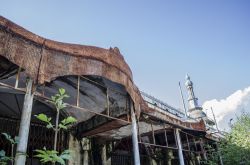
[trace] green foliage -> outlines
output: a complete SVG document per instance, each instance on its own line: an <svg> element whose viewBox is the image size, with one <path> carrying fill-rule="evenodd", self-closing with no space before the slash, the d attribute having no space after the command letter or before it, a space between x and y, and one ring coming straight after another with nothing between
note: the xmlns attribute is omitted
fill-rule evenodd
<svg viewBox="0 0 250 165"><path fill-rule="evenodd" d="M2 135L4 135L7 141L8 140L11 144L15 144L19 143L19 139L16 135L13 139L9 134L5 133L2 133Z"/></svg>
<svg viewBox="0 0 250 165"><path fill-rule="evenodd" d="M58 126L52 124L51 120L53 119L45 114L39 114L34 116L41 121L46 123L47 124L46 126L49 130L50 128L53 129L55 131L59 131L61 129L67 130L69 127L77 121L74 117L70 116L64 119L60 122ZM64 97L65 98L66 98L70 97L65 93L65 89L61 88L60 88L58 92L58 93L51 97L52 103L53 104L54 104L57 111L59 114L59 111L67 106L67 104L63 102Z"/></svg>
<svg viewBox="0 0 250 165"><path fill-rule="evenodd" d="M3 165L7 165L7 162L11 160L13 160L13 158L6 156L6 152L3 150L1 150L0 153L0 164Z"/></svg>
<svg viewBox="0 0 250 165"><path fill-rule="evenodd" d="M249 159L250 151L250 114L248 113L244 113L239 117L238 117L236 122L232 125L231 130L231 132L226 135L225 139L221 141L220 146L221 153L223 158L224 164L229 165L239 164L250 165L250 157Z"/></svg>
<svg viewBox="0 0 250 165"><path fill-rule="evenodd" d="M13 153L14 145L18 143L19 143L19 139L16 135L13 139L9 134L5 133L2 133L2 134L11 145L12 150L10 151L12 152L10 157L8 156L6 156L6 152L3 150L0 151L0 164L3 165L7 164L9 160L10 161L13 161L14 159Z"/></svg>
<svg viewBox="0 0 250 165"><path fill-rule="evenodd" d="M45 148L42 149L44 150L36 150L36 152L39 153L35 156L41 159L39 160L43 163L45 163L49 162L56 163L56 162L61 164L64 165L65 165L65 161L70 159L71 158L70 155L70 150L66 150L64 151L59 155L60 154L56 151L52 150L48 150Z"/></svg>
<svg viewBox="0 0 250 165"><path fill-rule="evenodd" d="M59 127L60 128L67 130L68 128L68 127L77 122L77 121L74 117L70 116L64 119L60 122Z"/></svg>
<svg viewBox="0 0 250 165"><path fill-rule="evenodd" d="M67 106L67 104L63 102L63 99L69 97L65 92L66 91L62 88L60 88L58 92L58 93L51 97L51 103L56 106L55 107L57 111L57 115L55 123L55 125L52 124L52 118L44 114L35 115L36 118L41 121L47 124L46 127L49 129L53 129L55 132L54 146L54 150L48 150L45 148L42 149L44 150L36 150L36 152L39 153L35 156L41 159L39 160L43 163L45 163L50 162L54 164L57 163L64 165L65 165L65 161L70 159L70 151L68 150L63 151L60 155L58 151L56 151L57 137L58 132L62 129L65 130L69 129L71 125L78 121L74 118L75 117L69 116L64 119L59 123L59 118L60 110L61 110Z"/></svg>
<svg viewBox="0 0 250 165"><path fill-rule="evenodd" d="M250 114L248 113L244 113L239 117L238 117L236 122L231 126L231 130L227 135L226 133L225 138L220 141L218 145L218 151L213 148L209 146L207 146L208 156L208 160L203 164L213 165L218 164L219 159L219 155L221 155L224 165L234 165L239 164L246 165L250 165Z"/></svg>
<svg viewBox="0 0 250 165"><path fill-rule="evenodd" d="M51 97L52 101L52 102L55 106L58 111L66 107L67 105L67 104L63 102L64 97L65 98L66 98L70 97L66 94L65 93L65 89L61 88L59 89L59 93L58 93L54 96Z"/></svg>
<svg viewBox="0 0 250 165"><path fill-rule="evenodd" d="M47 124L46 127L49 128L53 128L53 126L51 122L52 117L51 119L51 117L47 117L47 115L43 114L38 114L40 115L35 115L35 117L41 121L45 122Z"/></svg>
<svg viewBox="0 0 250 165"><path fill-rule="evenodd" d="M208 165L218 165L219 163L218 164L219 160L219 153L217 149L208 144L204 146L204 148L207 152L206 151L207 160L203 160L202 159L201 164Z"/></svg>

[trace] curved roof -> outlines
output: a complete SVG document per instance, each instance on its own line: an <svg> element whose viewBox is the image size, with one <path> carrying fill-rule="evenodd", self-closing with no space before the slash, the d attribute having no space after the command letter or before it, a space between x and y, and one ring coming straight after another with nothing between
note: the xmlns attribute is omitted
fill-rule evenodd
<svg viewBox="0 0 250 165"><path fill-rule="evenodd" d="M38 84L42 84L46 82L49 82L59 76L72 75L94 75L101 76L120 84L124 85L137 107L141 101L141 97L137 88L133 82L132 72L117 48L112 48L106 49L97 47L65 43L50 40L39 36L25 29L1 16L0 17L0 55L3 56L15 64L23 68L28 75Z"/></svg>
<svg viewBox="0 0 250 165"><path fill-rule="evenodd" d="M24 69L26 74L33 79L36 84L43 84L46 82L50 82L58 77L69 75L94 75L103 77L124 86L134 102L137 115L139 116L140 112L139 107L141 107L142 111L147 114L157 118L185 128L190 128L200 130L204 130L204 124L199 122L191 124L183 121L179 118L162 112L161 111L150 108L143 99L138 89L134 83L132 73L128 65L125 61L118 48L111 48L107 49L89 46L65 43L50 40L39 36L25 29L1 16L0 17L0 55Z"/></svg>

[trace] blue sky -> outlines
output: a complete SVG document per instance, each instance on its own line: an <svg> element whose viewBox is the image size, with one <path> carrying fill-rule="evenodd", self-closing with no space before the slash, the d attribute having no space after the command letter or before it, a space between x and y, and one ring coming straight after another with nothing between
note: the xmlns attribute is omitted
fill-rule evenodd
<svg viewBox="0 0 250 165"><path fill-rule="evenodd" d="M0 14L29 30L44 37L63 42L77 43L87 45L92 45L106 48L118 46L120 50L132 70L135 82L140 89L176 107L181 107L181 102L178 89L178 81L185 82L185 74L188 72L195 85L195 92L199 99L201 104L207 100L225 98L237 90L250 86L250 78L249 74L250 68L250 1L246 0L188 0L136 0L107 0L103 1L91 0L87 1L45 0L15 1L10 0L6 1L2 1L0 7Z"/></svg>

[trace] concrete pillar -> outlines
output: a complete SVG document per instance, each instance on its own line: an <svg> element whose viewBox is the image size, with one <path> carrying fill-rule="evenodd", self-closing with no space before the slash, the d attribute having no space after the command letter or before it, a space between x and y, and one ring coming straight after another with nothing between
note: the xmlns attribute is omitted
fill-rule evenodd
<svg viewBox="0 0 250 165"><path fill-rule="evenodd" d="M111 152L113 151L112 142L109 142L107 146L107 147L106 151L107 150ZM107 155L107 165L111 165L111 156L108 157ZM109 149L110 150L108 150L108 149ZM109 153L109 155L110 155L110 154Z"/></svg>
<svg viewBox="0 0 250 165"><path fill-rule="evenodd" d="M80 142L76 139L70 134L69 143L69 150L73 151L72 152L71 155L71 159L69 160L68 165L80 165L81 163L81 146Z"/></svg>
<svg viewBox="0 0 250 165"><path fill-rule="evenodd" d="M19 136L18 134L19 140L19 144L18 142L17 147L15 159L15 165L25 165L26 159L26 154L28 141L30 124L32 111L33 99L34 95L33 86L33 81L32 79L28 79L27 85L26 88L26 92L23 105L21 120L19 131Z"/></svg>
<svg viewBox="0 0 250 165"><path fill-rule="evenodd" d="M89 154L90 146L90 142L88 138L84 138L82 139L82 143L83 157L83 165L88 165L89 163Z"/></svg>
<svg viewBox="0 0 250 165"><path fill-rule="evenodd" d="M83 165L88 165L89 163L89 155L88 150L84 150L83 153Z"/></svg>
<svg viewBox="0 0 250 165"><path fill-rule="evenodd" d="M167 152L167 165L172 165L172 161L174 158L173 150L168 149Z"/></svg>
<svg viewBox="0 0 250 165"><path fill-rule="evenodd" d="M177 143L178 147L178 151L179 161L180 165L186 165L184 163L184 159L182 149L181 139L180 136L179 129L175 129Z"/></svg>
<svg viewBox="0 0 250 165"><path fill-rule="evenodd" d="M134 165L140 165L140 157L139 152L138 139L137 130L137 126L135 114L133 109L131 107L131 114L132 126L131 130L132 128L131 132L132 130L132 135L133 151L134 161Z"/></svg>
<svg viewBox="0 0 250 165"><path fill-rule="evenodd" d="M107 165L107 161L106 150L106 144L103 144L101 147L101 153L102 165Z"/></svg>
<svg viewBox="0 0 250 165"><path fill-rule="evenodd" d="M156 160L151 157L150 158L150 165L157 165L157 164Z"/></svg>

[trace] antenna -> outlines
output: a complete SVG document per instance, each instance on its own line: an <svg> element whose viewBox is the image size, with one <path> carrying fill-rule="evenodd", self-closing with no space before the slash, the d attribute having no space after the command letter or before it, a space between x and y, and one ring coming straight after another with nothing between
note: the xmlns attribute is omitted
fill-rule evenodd
<svg viewBox="0 0 250 165"><path fill-rule="evenodd" d="M211 109L214 119L217 131L219 132L218 126L217 123L213 110L212 106Z"/></svg>
<svg viewBox="0 0 250 165"><path fill-rule="evenodd" d="M184 100L182 91L180 81L179 84L179 88L181 96L183 106L185 113L185 118L187 118L187 112Z"/></svg>

